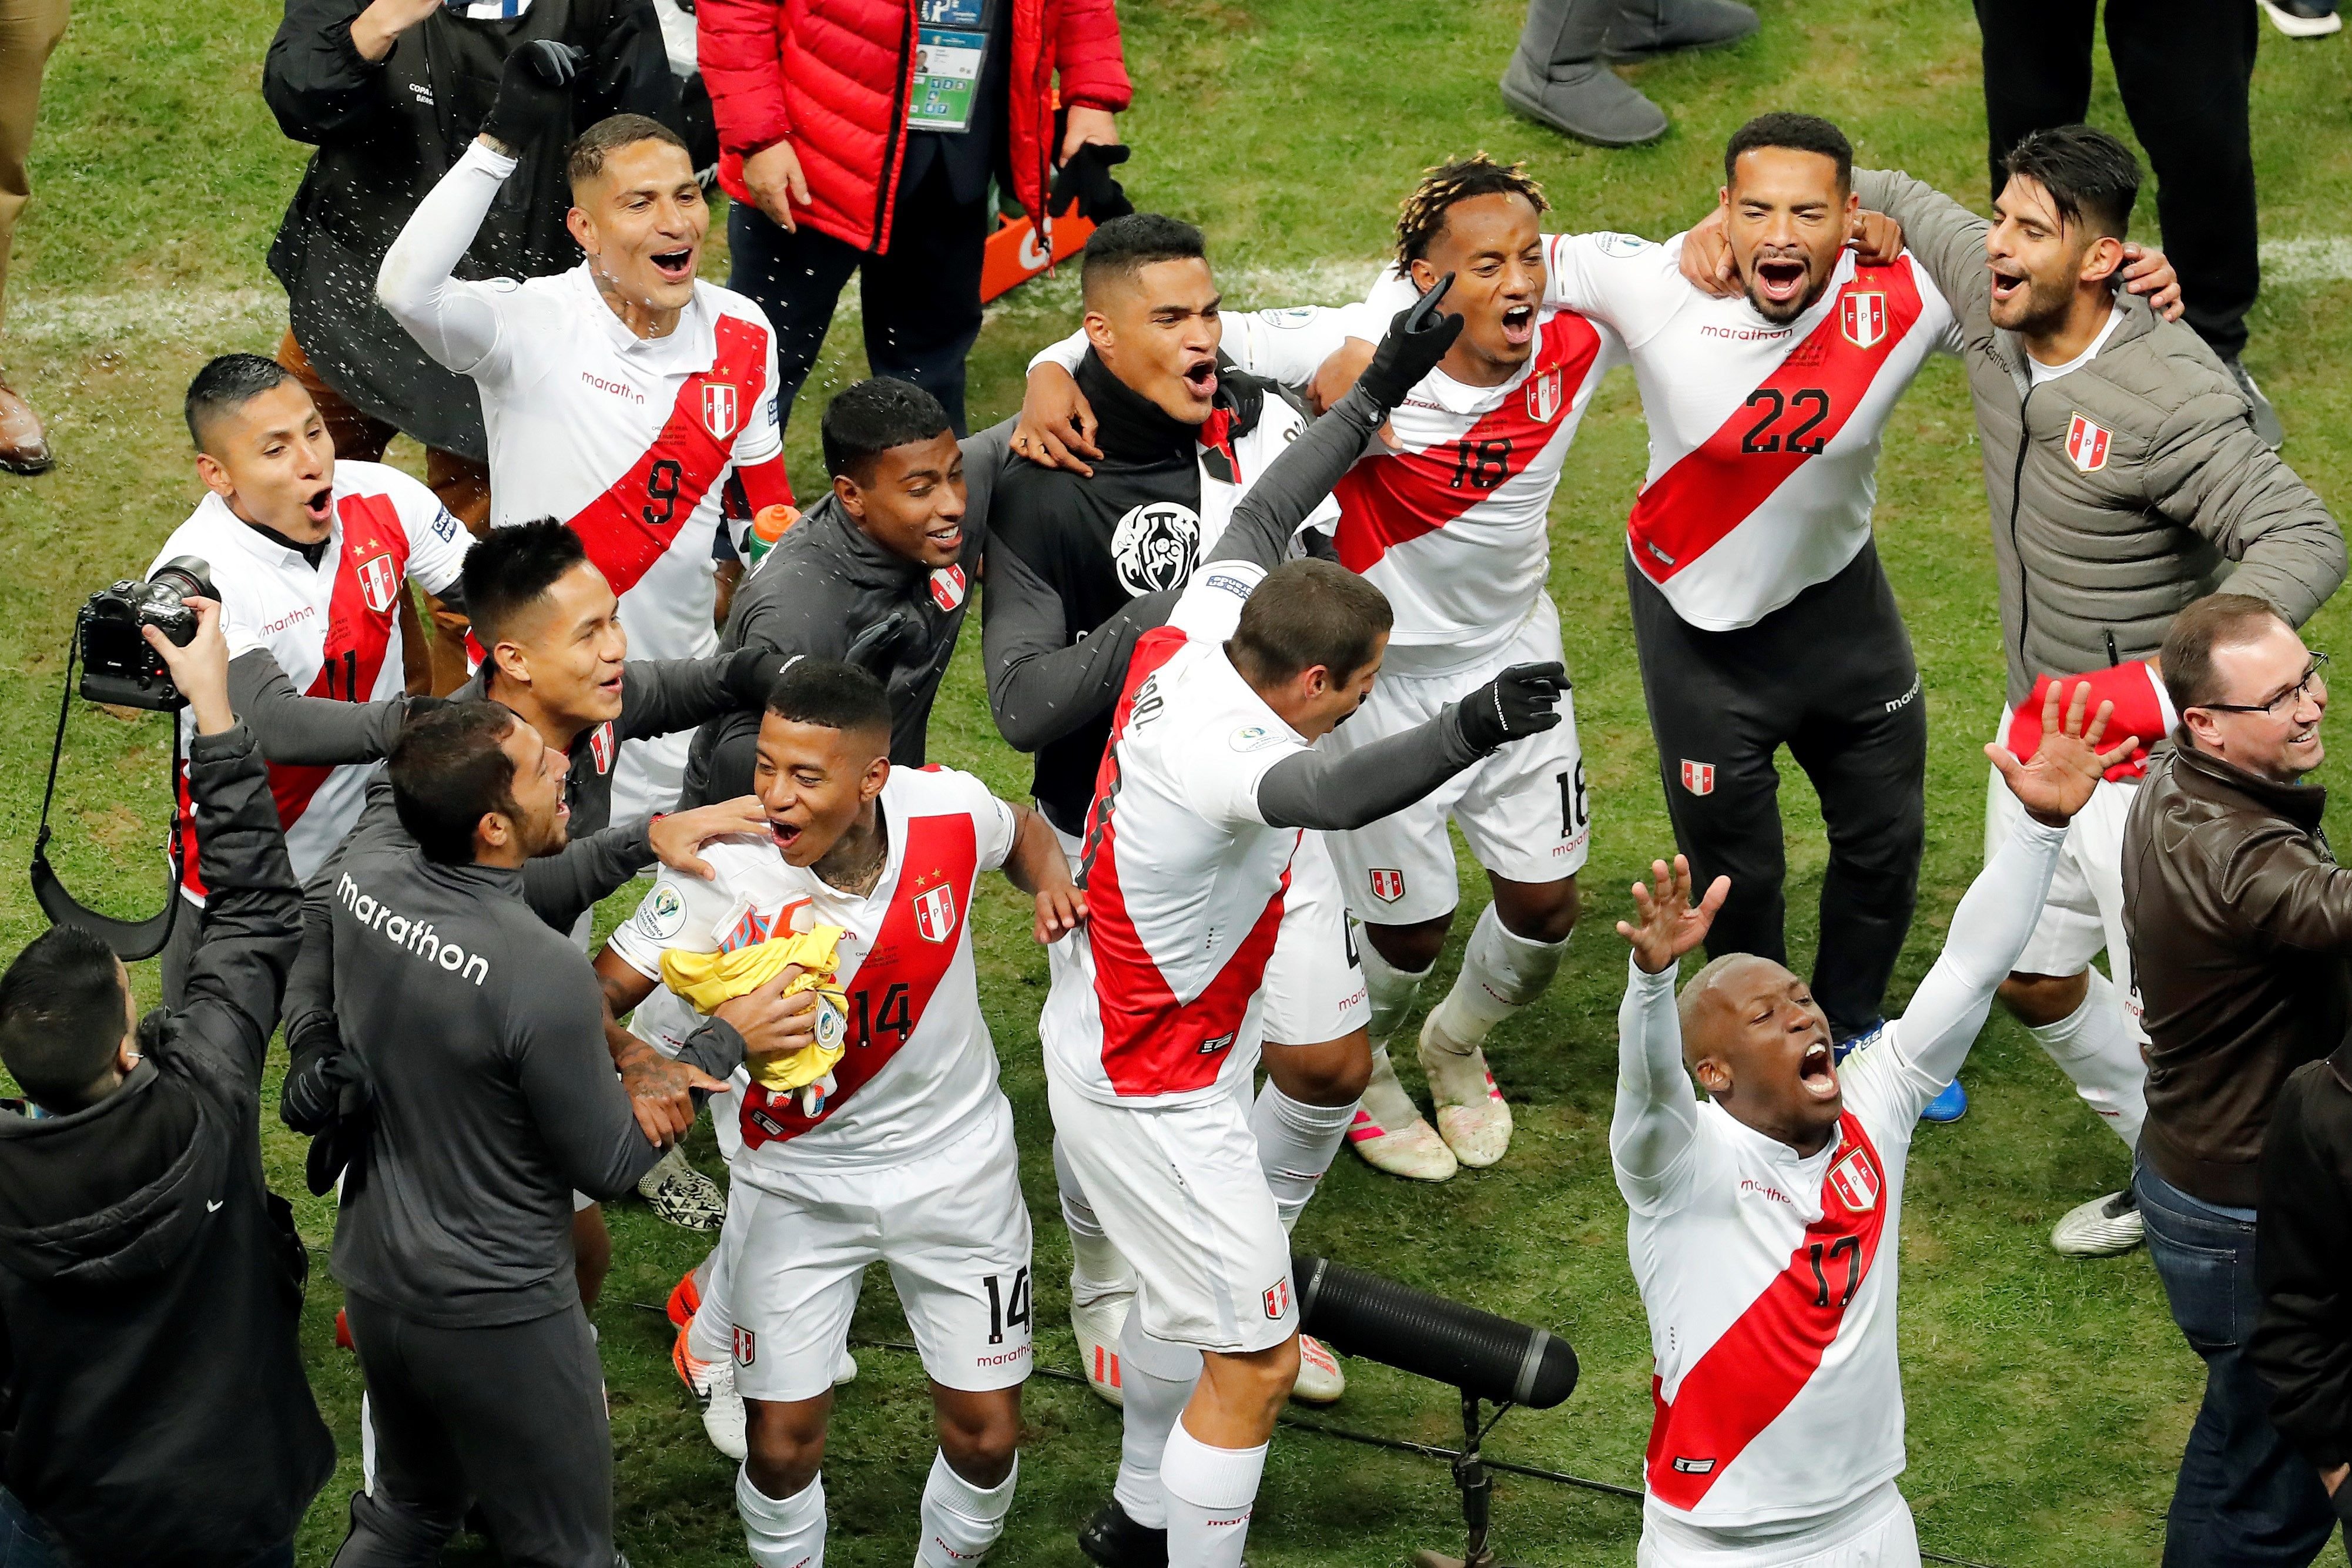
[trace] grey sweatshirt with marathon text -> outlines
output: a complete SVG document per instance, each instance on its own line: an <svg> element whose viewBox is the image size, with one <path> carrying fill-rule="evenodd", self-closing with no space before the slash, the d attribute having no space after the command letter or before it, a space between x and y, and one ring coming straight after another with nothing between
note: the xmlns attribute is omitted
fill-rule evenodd
<svg viewBox="0 0 2352 1568"><path fill-rule="evenodd" d="M525 1321L566 1310L578 1300L571 1234L573 1188L602 1199L624 1194L660 1155L638 1127L604 1043L602 994L586 958L527 907L520 870L429 862L397 824L382 816L362 824L335 868L310 889L310 900L328 907L335 1010L345 1044L363 1059L376 1088L372 1129L344 1183L331 1268L346 1289L435 1327L482 1327ZM721 1078L741 1060L742 1039L715 1019L691 1037L683 1058Z"/></svg>

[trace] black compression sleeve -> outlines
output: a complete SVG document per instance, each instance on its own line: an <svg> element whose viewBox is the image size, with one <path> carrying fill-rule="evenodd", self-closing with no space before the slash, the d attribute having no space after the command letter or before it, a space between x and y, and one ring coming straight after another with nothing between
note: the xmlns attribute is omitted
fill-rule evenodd
<svg viewBox="0 0 2352 1568"><path fill-rule="evenodd" d="M1444 781L1477 762L1485 753L1472 747L1462 735L1457 705L1451 704L1423 724L1341 755L1312 750L1293 754L1269 769L1257 785L1259 814L1269 826L1328 831L1354 829L1377 821L1424 797Z"/></svg>

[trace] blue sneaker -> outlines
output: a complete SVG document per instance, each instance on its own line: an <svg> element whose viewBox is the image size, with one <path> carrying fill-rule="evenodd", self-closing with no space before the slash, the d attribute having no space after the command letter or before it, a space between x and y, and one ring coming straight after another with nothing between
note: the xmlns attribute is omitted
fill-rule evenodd
<svg viewBox="0 0 2352 1568"><path fill-rule="evenodd" d="M1923 1121L1942 1123L1957 1121L1966 1114L1969 1104L1968 1097L1960 1082L1955 1078L1921 1112Z"/></svg>

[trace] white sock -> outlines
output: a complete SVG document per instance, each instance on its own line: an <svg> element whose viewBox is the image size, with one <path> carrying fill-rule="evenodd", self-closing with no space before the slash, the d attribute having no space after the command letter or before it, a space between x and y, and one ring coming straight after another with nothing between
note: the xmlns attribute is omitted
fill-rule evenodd
<svg viewBox="0 0 2352 1568"><path fill-rule="evenodd" d="M1250 1127L1258 1147L1259 1160L1286 1231L1293 1226L1331 1164L1353 1119L1356 1106L1329 1107L1309 1104L1290 1098L1270 1079L1261 1089L1251 1112Z"/></svg>
<svg viewBox="0 0 2352 1568"><path fill-rule="evenodd" d="M1161 1463L1171 1436L1200 1375L1202 1359L1197 1350L1152 1338L1142 1330L1140 1310L1129 1313L1120 1339L1122 1380L1122 1453L1113 1495L1135 1523L1163 1529L1168 1522L1166 1500L1161 1482Z"/></svg>
<svg viewBox="0 0 2352 1568"><path fill-rule="evenodd" d="M1506 930L1491 902L1480 916L1467 945L1462 967L1451 990L1432 1012L1436 1032L1463 1055L1480 1045L1496 1026L1542 995L1560 964L1567 942L1548 943L1530 941Z"/></svg>
<svg viewBox="0 0 2352 1568"><path fill-rule="evenodd" d="M982 1561L1001 1536L1018 1479L1018 1456L1012 1472L995 1488L982 1489L955 1473L942 1452L937 1452L923 1490L920 1508L921 1535L915 1568L966 1568Z"/></svg>
<svg viewBox="0 0 2352 1568"><path fill-rule="evenodd" d="M1392 1134L1405 1131L1423 1120L1421 1113L1397 1079L1387 1043L1375 1041L1371 1048L1371 1071L1364 1091L1359 1101L1359 1109L1381 1132Z"/></svg>
<svg viewBox="0 0 2352 1568"><path fill-rule="evenodd" d="M2136 1150L2145 1114L2146 1064L2116 989L2105 975L2093 967L2085 1000L2073 1014L2054 1024L2031 1027L2030 1033L2074 1083L2081 1098L2130 1149Z"/></svg>
<svg viewBox="0 0 2352 1568"><path fill-rule="evenodd" d="M1073 1305L1086 1305L1103 1297L1134 1290L1135 1279L1130 1266L1105 1233L1084 1192L1082 1183L1067 1161L1057 1134L1053 1150L1061 1211L1070 1238L1073 1258L1072 1294Z"/></svg>
<svg viewBox="0 0 2352 1568"><path fill-rule="evenodd" d="M757 1568L823 1568L827 1509L821 1473L795 1496L781 1500L769 1498L750 1479L747 1468L740 1468L735 1496L745 1529L748 1552Z"/></svg>
<svg viewBox="0 0 2352 1568"><path fill-rule="evenodd" d="M1169 1568L1241 1568L1248 1525L1267 1454L1267 1444L1239 1450L1213 1447L1195 1439L1179 1422L1169 1436L1161 1468L1162 1486L1167 1497Z"/></svg>
<svg viewBox="0 0 2352 1568"><path fill-rule="evenodd" d="M728 1297L729 1271L725 1263L726 1246L723 1239L706 1259L699 1284L700 1295L698 1306L688 1327L687 1352L698 1361L712 1362L730 1358L733 1352L733 1328Z"/></svg>
<svg viewBox="0 0 2352 1568"><path fill-rule="evenodd" d="M1412 972L1393 966L1381 955L1360 925L1357 931L1357 944L1366 977L1370 1013L1367 1031L1377 1054L1402 1026L1416 1002L1421 987L1434 965Z"/></svg>

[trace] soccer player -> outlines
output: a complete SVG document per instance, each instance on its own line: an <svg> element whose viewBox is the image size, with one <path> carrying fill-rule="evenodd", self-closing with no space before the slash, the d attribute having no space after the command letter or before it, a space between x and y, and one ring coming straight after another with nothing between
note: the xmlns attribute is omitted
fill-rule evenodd
<svg viewBox="0 0 2352 1568"><path fill-rule="evenodd" d="M790 1568L821 1560L826 1527L821 1466L834 1378L866 1265L887 1262L931 1381L940 1444L922 1494L919 1565L950 1568L979 1562L997 1539L1014 1491L1021 1385L1031 1369L1031 1238L1006 1100L979 998L969 921L980 874L996 868L1035 900L1037 938L1050 943L1074 930L1086 910L1052 831L1034 811L997 800L975 777L952 770L891 766L889 698L873 675L836 660L803 657L776 679L761 720L755 774L763 829L707 846L708 877L666 871L596 963L612 1010L637 1007L639 1030L677 1052L700 1024L692 1005L661 983L664 953L730 952L824 925L842 931L838 980L847 1000L844 1057L811 1089L780 1092L740 1079L740 1125L728 1131L734 1187L712 1289L678 1342L678 1359L727 1363L748 1415L748 1453L736 1488L751 1557L762 1568Z"/></svg>
<svg viewBox="0 0 2352 1568"><path fill-rule="evenodd" d="M724 488L738 479L751 510L792 500L782 465L772 333L755 303L694 276L709 217L684 142L656 121L624 113L597 122L570 145L571 230L587 257L576 269L551 278L469 281L452 275L524 151L569 126L567 48L546 41L511 56L485 129L416 210L386 255L376 283L382 302L438 363L472 377L482 396L488 445L494 529L553 513L578 532L623 606L622 619L641 658L686 658L716 652L714 546ZM678 800L689 736L633 743L623 757L614 796L623 816L670 808Z"/></svg>
<svg viewBox="0 0 2352 1568"><path fill-rule="evenodd" d="M191 554L210 565L231 658L231 705L253 731L269 774L296 878L307 880L359 818L367 787L405 709L400 605L409 581L452 598L469 537L429 489L398 470L374 463L337 462L333 442L312 400L290 371L259 355L217 356L202 368L186 392L184 413L207 495L164 542L155 563ZM185 901L163 957L165 1005L181 1000L205 901L183 766L179 830L184 845L180 895ZM372 703L376 733L350 751L319 744L284 700L295 693L346 704ZM184 710L179 722L193 736L194 717Z"/></svg>
<svg viewBox="0 0 2352 1568"><path fill-rule="evenodd" d="M1947 947L1902 1016L1836 1059L1829 1019L1802 980L1764 956L1733 952L1709 962L1675 994L1677 960L1701 944L1730 890L1719 876L1696 906L1687 858L1653 865L1653 886L1633 885L1634 919L1616 927L1632 945L1611 1145L1615 1179L1632 1211L1628 1249L1652 1331L1655 1413L1647 1452L1641 1560L1646 1568L1803 1563L1827 1568L1904 1568L1919 1561L1909 1510L1893 1482L1906 1465L1895 1308L1899 1218L1907 1152L1919 1112L1953 1078L2034 923L2071 819L2135 738L2098 752L2109 713L2104 703L2086 729L2079 688L2062 723L2055 687L2042 704L2041 743L2028 763L1995 744L1986 751L2021 807L2011 836L1954 911Z"/></svg>
<svg viewBox="0 0 2352 1568"><path fill-rule="evenodd" d="M1316 745L1358 711L1380 670L1391 616L1377 587L1328 561L1286 561L1297 526L1463 329L1459 316L1439 316L1443 280L1394 325L1353 391L1286 451L1241 504L1162 626L1138 641L1103 763L1082 856L1088 924L1071 937L1074 962L1057 968L1039 1026L1061 1151L1107 1236L1135 1268L1139 1289L1122 1333L1124 1450L1113 1497L1081 1532L1080 1546L1097 1562L1213 1568L1238 1565L1275 1417L1297 1376L1298 1310L1290 1287L1288 1238L1262 1170L1245 1105L1263 1028L1263 986L1302 829L1343 830L1388 815L1507 742L1558 724L1559 666L1514 667L1414 728L1339 756Z"/></svg>
<svg viewBox="0 0 2352 1568"><path fill-rule="evenodd" d="M1015 461L1001 475L992 523L982 632L992 709L1006 739L1036 757L1033 786L1039 807L1075 859L1116 702L1139 635L1158 625L1246 496L1307 423L1273 380L1233 370L1223 358L1228 345L1284 379L1306 379L1320 353L1282 354L1315 339L1289 312L1228 320L1199 229L1160 214L1135 214L1102 225L1083 252L1083 329L1038 355L1014 452L1067 437L1080 447L1074 468ZM1265 985L1266 1081L1250 1114L1259 1157L1286 1226L1295 1224L1340 1147L1369 1071L1364 982L1339 887L1319 835L1309 835L1297 854ZM1055 1161L1060 1201L1073 1248L1072 1324L1093 1388L1114 1404L1124 1396L1118 1342L1133 1299L1133 1271L1104 1233L1067 1159ZM1295 1398L1327 1405L1345 1394L1344 1370L1327 1347L1305 1338ZM1035 394L1058 383L1086 409L1089 435L1034 410ZM1319 490L1303 519L1328 527L1337 511ZM1052 967L1071 962L1057 946Z"/></svg>

